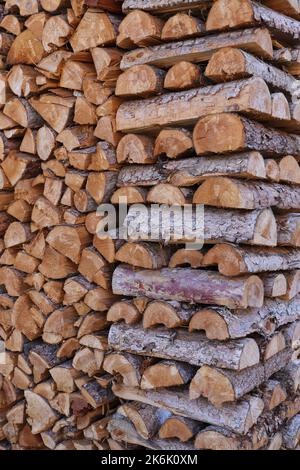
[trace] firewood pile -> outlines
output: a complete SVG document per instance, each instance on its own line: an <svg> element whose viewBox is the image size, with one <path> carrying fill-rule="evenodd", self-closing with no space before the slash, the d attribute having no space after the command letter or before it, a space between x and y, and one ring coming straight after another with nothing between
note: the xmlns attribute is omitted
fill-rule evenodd
<svg viewBox="0 0 300 470"><path fill-rule="evenodd" d="M121 101L114 93L122 52L115 46L121 19L121 2L114 1L54 0L7 0L1 3L0 40L1 64L0 159L1 189L0 193L1 229L0 280L0 337L5 343L6 352L0 355L0 449L74 449L78 450L103 449L115 446L106 429L110 413L116 408L117 400L111 390L111 378L103 369L108 333L107 310L118 299L111 291L112 264L109 245L93 239L100 218L95 212L100 202L109 202L116 188L117 174L116 146L121 135L115 131L115 113Z"/></svg>
<svg viewBox="0 0 300 470"><path fill-rule="evenodd" d="M124 100L117 111L116 124L118 132L126 133L117 146L117 159L122 166L118 175L118 195L126 196L130 204L143 203L148 207L140 216L132 205L123 225L128 229L128 238L115 254L120 264L114 270L112 284L114 294L122 296L108 311L108 320L112 322L107 343L112 350L104 359L104 369L114 377L113 393L123 401L107 426L113 440L155 449L299 449L300 427L300 296L300 255L299 246L300 174L298 161L300 156L299 60L300 10L299 2L270 0L259 3L247 0L186 1L180 0L124 0L123 11L126 15L120 25L116 45L126 50L121 61L121 73L116 84L116 96ZM184 229L182 239L175 238L164 228L165 212L161 207L152 212L153 204L169 206L195 204L191 224L187 228L183 218L174 218L173 228ZM193 242L193 229L198 223L196 207L204 204L204 246L200 249L185 244Z"/></svg>
<svg viewBox="0 0 300 470"><path fill-rule="evenodd" d="M125 0L7 0L0 2L0 337L6 349L0 349L0 449L102 450L109 449L298 449L300 434L300 103L300 4L292 0ZM129 205L125 216L104 234L107 220L97 209L104 202L123 214L124 201ZM166 225L168 207L180 209L172 218L171 232ZM181 215L189 208L189 220Z"/></svg>

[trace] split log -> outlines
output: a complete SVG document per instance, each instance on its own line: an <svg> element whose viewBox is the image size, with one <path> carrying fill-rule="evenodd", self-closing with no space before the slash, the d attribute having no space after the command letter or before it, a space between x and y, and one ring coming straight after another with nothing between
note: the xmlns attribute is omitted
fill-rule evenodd
<svg viewBox="0 0 300 470"><path fill-rule="evenodd" d="M181 304L176 301L153 301L148 303L144 312L143 313L143 328L147 329L154 326L158 326L162 325L168 328L175 328L187 325L195 313L196 309L185 304Z"/></svg>
<svg viewBox="0 0 300 470"><path fill-rule="evenodd" d="M170 253L168 249L155 244L141 242L139 243L126 243L117 251L116 256L116 260L121 262L130 264L130 265L144 268L153 269L159 269L163 267L168 265L169 257Z"/></svg>
<svg viewBox="0 0 300 470"><path fill-rule="evenodd" d="M260 275L264 285L264 293L266 297L283 297L287 294L288 290L288 282L286 276L282 273L265 273L264 275ZM300 275L299 278L300 280Z"/></svg>
<svg viewBox="0 0 300 470"><path fill-rule="evenodd" d="M214 53L210 59L205 71L207 77L215 82L222 82L236 80L253 76L258 76L265 80L267 84L277 89L286 92L293 96L297 92L298 86L298 81L292 76L278 68L268 64L246 52L235 48L224 48Z"/></svg>
<svg viewBox="0 0 300 470"><path fill-rule="evenodd" d="M138 65L140 66L135 66L124 72L118 77L116 85L115 94L120 97L133 98L138 97L145 98L162 93L164 84L165 72L155 67L147 65Z"/></svg>
<svg viewBox="0 0 300 470"><path fill-rule="evenodd" d="M202 366L193 378L190 384L189 391L191 400L197 399L200 396L206 397L211 403L218 407L227 402L234 402L265 382L273 373L278 371L286 365L291 357L290 353L284 354L278 352L278 360L275 367L270 370L264 365L260 364L242 371L238 372L212 368L208 366Z"/></svg>
<svg viewBox="0 0 300 470"><path fill-rule="evenodd" d="M160 42L162 30L164 23L162 20L140 10L134 10L127 15L122 21L119 27L119 34L116 41L117 46L126 49L130 49L135 45L141 47L147 47Z"/></svg>
<svg viewBox="0 0 300 470"><path fill-rule="evenodd" d="M157 155L154 154L153 149L153 140L147 136L131 134L127 134L126 136L122 137L118 145L116 153L117 161L120 163L126 162L130 163L143 164L154 163L157 159Z"/></svg>
<svg viewBox="0 0 300 470"><path fill-rule="evenodd" d="M300 221L298 213L289 213L287 214L283 214L276 217L278 236L278 245L291 246L297 247L300 246L300 238L298 239L300 232L297 231L300 229Z"/></svg>
<svg viewBox="0 0 300 470"><path fill-rule="evenodd" d="M156 186L150 189L147 195L146 199L148 203L165 205L169 206L173 206L175 205L180 206L184 206L191 203L193 195L193 190L189 188L178 188L178 187L168 183L161 183Z"/></svg>
<svg viewBox="0 0 300 470"><path fill-rule="evenodd" d="M104 370L112 375L119 374L122 378L124 385L129 386L139 386L141 381L142 373L144 368L144 364L146 360L138 356L126 353L122 354L115 352L108 355L104 360L103 366Z"/></svg>
<svg viewBox="0 0 300 470"><path fill-rule="evenodd" d="M300 436L300 414L298 414L289 421L285 426L282 431L283 437L283 442L286 449L290 449L291 450L296 448L299 442Z"/></svg>
<svg viewBox="0 0 300 470"><path fill-rule="evenodd" d="M245 434L256 422L263 410L263 403L261 399L256 397L251 397L236 404L226 404L221 408L216 408L204 399L200 398L192 403L189 399L187 390L178 392L173 390L155 391L145 391L135 388L128 388L121 385L113 385L113 391L117 396L126 400L136 400L150 405L155 406L169 410L177 415L183 416L194 419L198 421L211 423L219 426L223 426L239 434Z"/></svg>
<svg viewBox="0 0 300 470"><path fill-rule="evenodd" d="M229 279L209 271L200 271L187 268L178 268L174 269L164 268L159 271L143 270L134 271L129 265L120 265L114 271L112 283L113 293L121 295L141 296L145 295L150 298L158 300L169 300L186 301L196 303L200 303L222 305L233 308L261 307L263 303L263 282L256 276L235 278Z"/></svg>
<svg viewBox="0 0 300 470"><path fill-rule="evenodd" d="M223 113L204 117L199 120L194 129L193 138L196 153L199 155L210 153L217 154L231 152L240 152L246 150L255 150L261 152L266 155L277 156L282 156L288 154L296 156L299 155L299 136L287 133L266 127L261 124L235 114L225 114Z"/></svg>
<svg viewBox="0 0 300 470"><path fill-rule="evenodd" d="M67 125L70 121L74 102L72 98L67 98L57 97L50 94L43 94L39 99L34 97L29 100L31 105L49 125L53 129L58 133L62 132Z"/></svg>
<svg viewBox="0 0 300 470"><path fill-rule="evenodd" d="M145 100L140 100L124 103L119 108L117 114L117 129L123 132L148 131L157 129L159 126L172 125L190 125L196 122L200 117L209 114L215 114L224 112L237 111L242 112L254 117L268 117L271 113L271 96L266 84L261 78L251 78L250 79L205 87L195 90L179 92Z"/></svg>
<svg viewBox="0 0 300 470"><path fill-rule="evenodd" d="M288 183L296 184L300 184L300 169L299 165L297 161L294 157L290 156L286 156L280 160L279 165L280 177L280 181Z"/></svg>
<svg viewBox="0 0 300 470"><path fill-rule="evenodd" d="M203 21L198 18L186 13L177 13L169 18L164 25L162 30L161 39L165 41L169 41L186 39L201 36L205 33L205 25Z"/></svg>
<svg viewBox="0 0 300 470"><path fill-rule="evenodd" d="M147 193L146 189L142 188L134 187L122 187L124 188L120 188L114 192L111 198L111 203L116 205L123 204L126 202L128 204L133 204L146 203L146 199Z"/></svg>
<svg viewBox="0 0 300 470"><path fill-rule="evenodd" d="M264 4L268 7L284 14L285 15L295 18L299 20L300 18L300 6L297 0L264 0Z"/></svg>
<svg viewBox="0 0 300 470"><path fill-rule="evenodd" d="M190 365L177 362L173 361L161 361L147 368L143 373L140 385L141 389L146 390L154 389L158 388L178 386L187 384L192 378L194 374L194 369Z"/></svg>
<svg viewBox="0 0 300 470"><path fill-rule="evenodd" d="M179 129L171 128L169 129L162 129L159 134L155 141L155 144L153 152L154 157L157 157L161 155L165 155L169 158L176 158L186 156L188 156L193 150L192 134L186 129Z"/></svg>
<svg viewBox="0 0 300 470"><path fill-rule="evenodd" d="M173 43L154 46L141 49L137 49L124 55L121 62L121 69L124 70L136 65L148 64L163 68L168 68L178 62L178 60L184 60L195 63L206 62L216 50L226 47L236 47L240 49L245 49L246 51L263 58L270 59L273 57L272 43L270 34L267 29L260 28L248 29L240 31L207 36L202 38L190 39L186 41L181 41Z"/></svg>
<svg viewBox="0 0 300 470"><path fill-rule="evenodd" d="M122 5L122 9L124 13L128 13L133 10L138 8L144 11L148 11L157 14L174 13L178 11L193 10L193 9L197 10L205 9L209 5L210 1L206 0L146 0L141 3L140 0L125 0Z"/></svg>
<svg viewBox="0 0 300 470"><path fill-rule="evenodd" d="M252 339L233 340L228 343L220 343L208 340L202 333L188 333L183 330L177 330L175 332L160 328L149 330L145 330L139 325L133 325L129 326L122 323L116 323L111 326L109 334L109 345L113 347L116 351L123 351L141 355L146 354L151 357L156 357L164 359L181 361L186 362L192 365L214 365L218 367L240 370L259 363L259 351L256 342Z"/></svg>
<svg viewBox="0 0 300 470"><path fill-rule="evenodd" d="M203 255L204 254L197 250L191 250L183 248L182 249L178 249L172 256L170 259L169 263L169 267L171 268L182 267L188 267L197 268L201 266L202 266Z"/></svg>
<svg viewBox="0 0 300 470"><path fill-rule="evenodd" d="M173 415L164 422L159 431L159 437L162 439L169 439L176 438L180 440L180 442L186 442L193 438L200 430L203 426L199 422L180 416Z"/></svg>
<svg viewBox="0 0 300 470"><path fill-rule="evenodd" d="M235 0L217 0L213 5L208 15L206 23L206 30L210 32L217 30L223 30L247 27L250 25L257 26L265 26L269 28L273 34L281 40L285 40L292 43L296 43L299 41L300 29L299 22L293 19L279 13L256 2L248 0L237 1ZM226 10L226 15L223 14Z"/></svg>
<svg viewBox="0 0 300 470"><path fill-rule="evenodd" d="M167 73L164 80L164 88L168 90L187 90L198 86L205 85L205 81L202 76L200 69L196 65L186 61L182 61L170 68Z"/></svg>
<svg viewBox="0 0 300 470"><path fill-rule="evenodd" d="M281 385L279 381L271 379L267 380L262 386L263 398L266 408L270 411L277 407L287 399L287 394L285 390Z"/></svg>
<svg viewBox="0 0 300 470"><path fill-rule="evenodd" d="M193 204L205 204L217 207L241 209L260 209L268 207L273 207L278 209L298 211L300 206L299 197L300 199L300 192L297 185L292 187L283 184L269 183L244 182L240 180L234 180L229 178L219 177L212 177L204 182L194 194Z"/></svg>
<svg viewBox="0 0 300 470"><path fill-rule="evenodd" d="M110 308L107 313L107 321L112 322L116 322L124 320L126 324L130 325L137 323L141 320L141 316L138 310L135 305L128 301L123 300L119 302L114 303Z"/></svg>
<svg viewBox="0 0 300 470"><path fill-rule="evenodd" d="M112 80L116 80L121 72L120 71L120 64L122 57L122 53L118 49L112 48L101 48L97 47L92 49L91 52L93 60L97 75L97 79L101 81Z"/></svg>
<svg viewBox="0 0 300 470"><path fill-rule="evenodd" d="M119 23L118 17L115 17L102 11L92 10L87 10L83 16L75 32L69 41L74 52L80 52L94 47L114 44L117 36L117 30Z"/></svg>
<svg viewBox="0 0 300 470"><path fill-rule="evenodd" d="M215 243L222 241L227 241L235 243L244 243L258 245L275 246L277 239L275 217L270 209L258 210L250 212L220 210L206 207L203 221L203 214L192 211L189 216L185 217L184 226L182 221L174 221L170 226L170 214L166 219L166 212L163 212L162 208L141 211L133 206L129 210L124 223L130 240L159 241L169 242L173 240L177 242L192 242L196 240L207 243ZM160 223L160 217L165 217L165 223ZM204 222L204 228L202 224Z"/></svg>
<svg viewBox="0 0 300 470"><path fill-rule="evenodd" d="M24 394L25 394L26 404L26 408L28 416L28 420L33 434L38 434L45 431L49 430L58 419L58 415L54 412L45 399L39 395L28 390L26 390Z"/></svg>
<svg viewBox="0 0 300 470"><path fill-rule="evenodd" d="M48 235L46 239L47 243L54 248L60 253L64 255L68 258L75 263L79 263L81 255L83 248L89 245L90 240L90 236L84 226L71 227L65 226L60 226L52 229Z"/></svg>
<svg viewBox="0 0 300 470"><path fill-rule="evenodd" d="M117 413L124 416L132 422L137 432L145 439L151 439L158 431L160 427L164 422L165 420L170 414L168 411L145 404L137 402L131 402L133 403L124 404L117 408Z"/></svg>
<svg viewBox="0 0 300 470"><path fill-rule="evenodd" d="M295 269L300 268L300 254L298 250L279 248L265 248L249 247L245 249L242 247L226 244L218 244L209 250L205 255L203 259L203 265L208 266L217 265L219 272L226 276L231 276L269 271L275 271Z"/></svg>

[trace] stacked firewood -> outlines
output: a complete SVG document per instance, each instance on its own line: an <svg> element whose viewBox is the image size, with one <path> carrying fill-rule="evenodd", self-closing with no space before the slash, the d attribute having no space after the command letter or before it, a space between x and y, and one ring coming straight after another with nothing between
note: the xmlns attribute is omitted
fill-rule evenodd
<svg viewBox="0 0 300 470"><path fill-rule="evenodd" d="M267 0L259 3L249 0L124 0L123 11L127 15L120 24L116 44L126 51L121 61L122 74L117 79L116 96L124 100L116 114L117 131L125 134L117 146L117 161L121 164L114 201L127 197L128 204L143 203L146 210L131 206L124 222L128 237L116 251L115 260L120 263L113 273L112 292L123 297L109 309L107 318L111 323L108 342L113 351L104 359L104 370L115 377L112 391L123 400L107 427L114 440L155 449L299 449L300 427L300 215L300 106L299 102L300 86L300 5L292 0ZM174 204L181 208L194 204L189 225L174 215L171 228L184 235L176 238L165 228L166 208ZM194 234L202 227L196 208L204 204L203 248L189 244L200 240Z"/></svg>
<svg viewBox="0 0 300 470"><path fill-rule="evenodd" d="M121 447L110 438L106 428L110 413L117 405L111 390L111 377L102 369L107 346L107 311L117 298L111 291L112 260L110 244L94 235L103 216L95 212L100 203L109 201L116 188L118 164L116 157L116 146L121 138L115 127L115 113L121 101L114 93L122 51L115 46L121 17L121 2L113 0L7 0L1 3L0 42L1 63L0 82L0 173L1 177L0 206L1 253L0 258L0 339L5 341L6 352L0 353L0 449L98 449Z"/></svg>

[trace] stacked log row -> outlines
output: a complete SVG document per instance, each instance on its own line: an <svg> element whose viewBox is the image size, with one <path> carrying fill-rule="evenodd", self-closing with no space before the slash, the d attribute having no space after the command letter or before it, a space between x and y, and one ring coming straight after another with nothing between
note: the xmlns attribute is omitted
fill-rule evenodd
<svg viewBox="0 0 300 470"><path fill-rule="evenodd" d="M26 449L88 450L121 447L110 438L106 428L110 412L116 407L116 399L111 390L111 377L103 371L103 362L108 347L107 336L108 330L107 311L117 298L111 291L112 265L108 245L93 238L102 216L96 212L99 203L108 202L116 187L118 167L115 148L121 136L115 129L115 113L121 101L114 93L122 52L115 46L121 17L121 1L7 0L1 3L0 43L1 65L0 158L1 189L0 194L1 230L0 279L0 337L5 343L6 353L1 350L0 379L0 449Z"/></svg>
<svg viewBox="0 0 300 470"><path fill-rule="evenodd" d="M117 131L125 134L117 146L117 160L122 166L112 200L116 203L125 197L130 207L120 233L128 235L125 241L116 251L115 258L120 264L114 270L112 283L113 293L123 297L110 307L107 318L111 323L108 342L113 351L104 359L104 369L115 377L113 392L123 401L107 427L114 440L153 449L293 449L299 447L300 424L299 364L300 316L300 254L299 245L300 173L298 160L300 155L299 81L296 68L300 28L300 10L297 2L283 1L189 0L124 0L123 11L126 15L120 25L116 44L125 51L121 63L121 73L116 82L116 95L124 100L116 114ZM189 219L175 213L177 208L189 208ZM170 205L173 211L171 229L165 223ZM204 204L204 221L198 210Z"/></svg>

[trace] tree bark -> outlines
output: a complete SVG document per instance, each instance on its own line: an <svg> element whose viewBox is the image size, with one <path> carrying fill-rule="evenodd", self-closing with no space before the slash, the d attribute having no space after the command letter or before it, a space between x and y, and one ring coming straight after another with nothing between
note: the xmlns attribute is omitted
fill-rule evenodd
<svg viewBox="0 0 300 470"><path fill-rule="evenodd" d="M224 343L208 340L205 335L198 333L188 333L183 330L178 330L175 332L161 328L146 330L140 325L128 326L124 324L113 324L110 329L109 336L109 345L117 351L125 351L134 354L144 355L166 359L186 362L192 365L209 365L236 370L240 370L259 363L259 351L256 342L252 339L246 338L239 340L234 340Z"/></svg>
<svg viewBox="0 0 300 470"><path fill-rule="evenodd" d="M117 124L117 130L122 132L149 131L157 129L161 126L190 125L194 123L200 118L208 114L215 114L224 112L237 111L245 113L253 117L263 117L267 118L271 113L271 96L266 84L261 78L251 78L250 79L199 88L195 90L186 91L169 94L145 100L131 101L123 104L119 107L116 120Z"/></svg>

